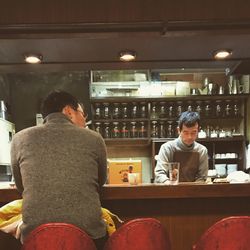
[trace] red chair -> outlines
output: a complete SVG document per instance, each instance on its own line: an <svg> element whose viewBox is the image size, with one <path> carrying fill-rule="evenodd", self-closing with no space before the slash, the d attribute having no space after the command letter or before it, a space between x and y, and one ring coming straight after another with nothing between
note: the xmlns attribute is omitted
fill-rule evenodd
<svg viewBox="0 0 250 250"><path fill-rule="evenodd" d="M65 223L46 223L48 224L43 224L34 229L26 238L23 245L22 250L78 250L82 249L87 250L96 250L95 244L92 240L84 231L77 227L73 225Z"/></svg>
<svg viewBox="0 0 250 250"><path fill-rule="evenodd" d="M105 245L104 250L163 250L170 250L170 243L168 235L164 231L163 227L159 221L153 218L140 218L129 221L121 226L117 231L112 234L108 240Z"/></svg>
<svg viewBox="0 0 250 250"><path fill-rule="evenodd" d="M214 250L212 249L221 250L250 250L250 216L233 216L222 219L213 225L207 230L193 247L193 250Z"/></svg>

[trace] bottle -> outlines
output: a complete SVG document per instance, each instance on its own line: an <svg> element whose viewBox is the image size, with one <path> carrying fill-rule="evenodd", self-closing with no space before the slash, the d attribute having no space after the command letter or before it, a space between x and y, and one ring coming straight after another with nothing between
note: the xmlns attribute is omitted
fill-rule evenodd
<svg viewBox="0 0 250 250"><path fill-rule="evenodd" d="M165 128L165 124L162 120L159 125L159 137L161 138L165 138L166 137Z"/></svg>
<svg viewBox="0 0 250 250"><path fill-rule="evenodd" d="M133 118L137 118L138 116L138 107L136 103L132 103L131 116Z"/></svg>
<svg viewBox="0 0 250 250"><path fill-rule="evenodd" d="M164 102L160 102L159 119L160 118L165 118L166 116L166 103Z"/></svg>
<svg viewBox="0 0 250 250"><path fill-rule="evenodd" d="M152 103L151 112L151 119L156 119L157 117L157 112L156 103L154 102Z"/></svg>
<svg viewBox="0 0 250 250"><path fill-rule="evenodd" d="M145 127L145 122L140 122L140 124L139 133L138 133L140 138L146 138L147 136L147 131Z"/></svg>
<svg viewBox="0 0 250 250"><path fill-rule="evenodd" d="M120 133L119 126L118 127L119 123L117 122L113 122L112 137L113 138L119 138L120 137Z"/></svg>
<svg viewBox="0 0 250 250"><path fill-rule="evenodd" d="M157 121L152 121L151 124L151 137L153 138L157 138L158 136L158 132Z"/></svg>
<svg viewBox="0 0 250 250"><path fill-rule="evenodd" d="M101 123L100 122L96 122L95 125L95 131L99 133L100 134L102 134L101 127Z"/></svg>
<svg viewBox="0 0 250 250"><path fill-rule="evenodd" d="M94 107L94 113L95 119L101 119L101 109L100 105L101 107L100 103L96 103Z"/></svg>
<svg viewBox="0 0 250 250"><path fill-rule="evenodd" d="M129 134L126 122L124 122L122 123L121 136L123 138L128 138L129 136Z"/></svg>
<svg viewBox="0 0 250 250"><path fill-rule="evenodd" d="M140 105L140 110L139 114L140 112L140 117L142 118L146 118L147 116L146 102L141 102Z"/></svg>
<svg viewBox="0 0 250 250"><path fill-rule="evenodd" d="M110 123L106 122L104 123L103 136L105 138L110 138L111 136L110 127Z"/></svg>
<svg viewBox="0 0 250 250"><path fill-rule="evenodd" d="M119 119L120 116L119 103L114 103L113 108L113 115L112 113L113 119Z"/></svg>
<svg viewBox="0 0 250 250"><path fill-rule="evenodd" d="M128 104L126 103L122 103L121 106L122 104L121 110L121 114L122 118L126 118L124 119L128 118L128 107L127 109Z"/></svg>
<svg viewBox="0 0 250 250"><path fill-rule="evenodd" d="M103 110L104 108L103 113L103 118L105 119L109 119L110 117L110 110L109 103L103 103Z"/></svg>
<svg viewBox="0 0 250 250"><path fill-rule="evenodd" d="M137 138L138 137L138 133L137 129L136 122L131 122L130 135L131 138Z"/></svg>

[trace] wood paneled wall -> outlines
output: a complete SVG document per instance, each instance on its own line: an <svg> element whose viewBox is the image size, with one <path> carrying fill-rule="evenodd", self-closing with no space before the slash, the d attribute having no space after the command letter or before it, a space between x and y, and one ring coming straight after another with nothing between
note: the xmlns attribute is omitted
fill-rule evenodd
<svg viewBox="0 0 250 250"><path fill-rule="evenodd" d="M182 20L230 20L249 19L249 12L250 2L246 0L206 0L202 1L198 0L177 0L173 1L169 0L107 0L103 1L97 0L52 0L27 0L23 1L15 0L2 1L0 11L0 24L4 25L9 24L50 24L99 22L103 23L118 22L132 22L155 21Z"/></svg>

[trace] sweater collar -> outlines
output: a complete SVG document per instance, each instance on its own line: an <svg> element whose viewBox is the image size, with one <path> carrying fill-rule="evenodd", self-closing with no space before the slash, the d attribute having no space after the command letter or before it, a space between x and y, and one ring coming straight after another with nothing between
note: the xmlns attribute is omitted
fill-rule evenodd
<svg viewBox="0 0 250 250"><path fill-rule="evenodd" d="M62 123L67 123L69 122L73 124L72 122L67 116L60 112L54 112L56 113L52 113L48 115L44 118L44 122L43 122L44 124L49 123L59 122Z"/></svg>
<svg viewBox="0 0 250 250"><path fill-rule="evenodd" d="M182 140L180 136L177 138L177 144L181 149L185 151L188 151L191 150L189 151L193 150L195 142L190 145L189 146L185 144Z"/></svg>

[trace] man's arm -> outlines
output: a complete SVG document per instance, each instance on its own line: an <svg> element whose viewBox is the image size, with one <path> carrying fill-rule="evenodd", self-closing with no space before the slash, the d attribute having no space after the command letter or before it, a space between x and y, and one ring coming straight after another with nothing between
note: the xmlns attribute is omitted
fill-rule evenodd
<svg viewBox="0 0 250 250"><path fill-rule="evenodd" d="M200 155L199 170L195 181L205 181L207 177L208 171L208 153L207 148L205 148L201 151Z"/></svg>
<svg viewBox="0 0 250 250"><path fill-rule="evenodd" d="M21 193L22 193L24 189L23 186L22 180L19 163L19 152L17 148L15 136L14 137L11 144L11 168L17 190Z"/></svg>
<svg viewBox="0 0 250 250"><path fill-rule="evenodd" d="M165 164L169 162L171 162L172 156L171 156L172 154L170 148L165 144L163 144L160 149L158 156L157 163L154 171L155 175L155 182L158 183L163 183L170 179L169 178L167 175L167 171L165 167Z"/></svg>
<svg viewBox="0 0 250 250"><path fill-rule="evenodd" d="M97 141L98 145L97 146L99 158L99 162L98 177L99 182L100 186L102 186L106 183L107 177L107 151L105 143L102 137L100 136Z"/></svg>

